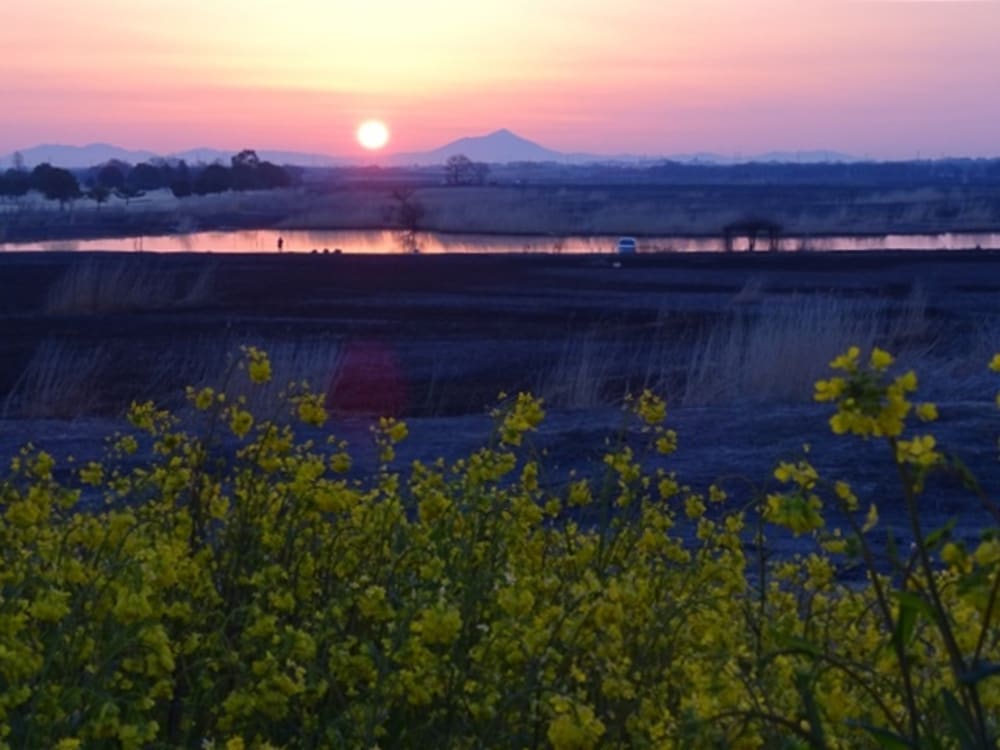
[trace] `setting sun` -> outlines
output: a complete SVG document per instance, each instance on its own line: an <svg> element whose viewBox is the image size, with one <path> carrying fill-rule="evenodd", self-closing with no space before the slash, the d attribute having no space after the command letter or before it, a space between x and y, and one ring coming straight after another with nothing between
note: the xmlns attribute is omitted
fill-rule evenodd
<svg viewBox="0 0 1000 750"><path fill-rule="evenodd" d="M386 145L389 139L389 131L386 125L382 122L378 120L369 120L362 123L358 128L356 133L359 144L366 149L373 150L379 149Z"/></svg>

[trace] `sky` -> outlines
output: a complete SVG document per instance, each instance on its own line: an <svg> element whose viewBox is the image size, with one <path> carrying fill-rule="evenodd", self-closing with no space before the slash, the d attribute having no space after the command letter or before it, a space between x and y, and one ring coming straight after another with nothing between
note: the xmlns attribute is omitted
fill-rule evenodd
<svg viewBox="0 0 1000 750"><path fill-rule="evenodd" d="M0 154L42 143L82 144L100 142L164 153L196 147L280 149L358 156L355 127L368 117L384 120L392 130L391 151L432 149L456 138L505 128L560 151L662 155L709 151L727 155L822 149L875 158L1000 155L1000 0L422 0L1 0L0 7Z"/></svg>

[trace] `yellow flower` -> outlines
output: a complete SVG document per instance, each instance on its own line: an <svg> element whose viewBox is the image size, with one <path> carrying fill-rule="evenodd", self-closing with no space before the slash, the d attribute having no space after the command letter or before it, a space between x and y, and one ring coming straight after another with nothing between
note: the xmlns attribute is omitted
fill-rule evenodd
<svg viewBox="0 0 1000 750"><path fill-rule="evenodd" d="M802 489L812 489L818 480L818 474L815 468L805 460L801 460L797 464L793 464L786 462L781 462L774 472L774 477L779 481L787 483L792 481Z"/></svg>
<svg viewBox="0 0 1000 750"><path fill-rule="evenodd" d="M345 473L350 470L352 463L351 456L345 452L339 452L330 457L330 466L331 470L337 473Z"/></svg>
<svg viewBox="0 0 1000 750"><path fill-rule="evenodd" d="M249 432L253 425L253 418L250 412L235 407L231 410L229 426L233 433L241 439Z"/></svg>
<svg viewBox="0 0 1000 750"><path fill-rule="evenodd" d="M552 700L556 714L550 723L546 735L555 750L589 750L597 745L606 730L605 726L595 715L591 706L574 704L567 699L559 697Z"/></svg>
<svg viewBox="0 0 1000 750"><path fill-rule="evenodd" d="M57 622L66 616L70 611L69 602L70 596L68 592L50 589L33 602L29 610L31 615L37 620L45 622Z"/></svg>
<svg viewBox="0 0 1000 750"><path fill-rule="evenodd" d="M791 530L796 536L822 528L825 522L820 512L822 504L817 495L811 494L806 495L800 492L794 492L783 494L768 494L764 512L766 519L770 522Z"/></svg>
<svg viewBox="0 0 1000 750"><path fill-rule="evenodd" d="M962 548L957 544L953 542L948 542L942 548L940 554L941 560L948 565L955 567L960 566L964 561L966 556Z"/></svg>
<svg viewBox="0 0 1000 750"><path fill-rule="evenodd" d="M895 360L891 354L875 346L872 351L870 357L870 367L874 370L881 372L889 368Z"/></svg>
<svg viewBox="0 0 1000 750"><path fill-rule="evenodd" d="M670 498L678 494L680 490L680 486L673 475L672 475L661 478L658 483L657 487L660 497L665 500Z"/></svg>
<svg viewBox="0 0 1000 750"><path fill-rule="evenodd" d="M328 415L324 405L323 395L318 394L308 394L301 397L297 400L296 408L298 417L303 423L318 427L322 427L328 419Z"/></svg>
<svg viewBox="0 0 1000 750"><path fill-rule="evenodd" d="M1000 561L1000 541L993 539L988 539L978 546L973 554L976 563L981 566L990 566Z"/></svg>
<svg viewBox="0 0 1000 750"><path fill-rule="evenodd" d="M271 380L271 365L267 353L255 347L243 347L243 351L248 361L247 368L249 376L252 382L256 384L262 384Z"/></svg>
<svg viewBox="0 0 1000 750"><path fill-rule="evenodd" d="M380 419L378 429L383 434L394 444L402 441L408 436L408 429L405 423L392 418L386 418L384 417Z"/></svg>
<svg viewBox="0 0 1000 750"><path fill-rule="evenodd" d="M942 455L935 450L936 439L931 435L918 436L911 440L900 440L897 446L897 460L901 463L908 463L922 467L928 467L940 461Z"/></svg>
<svg viewBox="0 0 1000 750"><path fill-rule="evenodd" d="M860 349L856 346L851 346L848 350L831 361L830 366L833 369L842 370L853 373L858 369L858 364L860 356Z"/></svg>
<svg viewBox="0 0 1000 750"><path fill-rule="evenodd" d="M423 611L410 627L411 632L419 636L425 644L432 645L436 644L445 645L450 644L458 635L462 626L461 616L457 608L446 607L441 604Z"/></svg>
<svg viewBox="0 0 1000 750"><path fill-rule="evenodd" d="M926 402L918 405L915 410L918 418L922 421L926 422L935 421L939 416L937 408L934 403Z"/></svg>
<svg viewBox="0 0 1000 750"><path fill-rule="evenodd" d="M910 370L896 378L893 384L895 386L903 392L912 392L916 390L918 386L918 380L914 371Z"/></svg>
<svg viewBox="0 0 1000 750"><path fill-rule="evenodd" d="M676 451L678 442L677 435L674 430L665 430L656 438L655 446L658 453L662 455L668 455Z"/></svg>
<svg viewBox="0 0 1000 750"><path fill-rule="evenodd" d="M514 405L508 413L494 412L495 415L503 417L499 429L501 442L507 445L516 446L521 445L525 433L535 429L542 422L545 413L542 407L542 400L523 392L518 394Z"/></svg>
<svg viewBox="0 0 1000 750"><path fill-rule="evenodd" d="M866 533L874 528L878 524L879 518L878 511L876 505L871 504L867 513L862 529L863 533Z"/></svg>
<svg viewBox="0 0 1000 750"><path fill-rule="evenodd" d="M84 468L80 470L79 475L82 483L93 486L98 486L102 484L104 480L104 471L102 465L96 462L89 462Z"/></svg>
<svg viewBox="0 0 1000 750"><path fill-rule="evenodd" d="M852 511L856 509L858 505L858 499L851 487L847 482L837 481L834 486L835 494L844 504L847 509Z"/></svg>
<svg viewBox="0 0 1000 750"><path fill-rule="evenodd" d="M661 424L666 419L666 405L664 400L646 388L641 395L635 407L635 413L649 426Z"/></svg>
<svg viewBox="0 0 1000 750"><path fill-rule="evenodd" d="M843 378L836 377L828 380L820 380L815 383L815 390L814 399L818 402L827 402L837 400L845 390L846 382Z"/></svg>
<svg viewBox="0 0 1000 750"><path fill-rule="evenodd" d="M1000 353L996 353L992 358L989 364L989 369L996 373L1000 373Z"/></svg>
<svg viewBox="0 0 1000 750"><path fill-rule="evenodd" d="M568 499L568 504L572 507L579 507L584 506L590 503L592 499L592 495L589 482L585 479L572 483L569 488Z"/></svg>
<svg viewBox="0 0 1000 750"><path fill-rule="evenodd" d="M214 390L209 387L203 388L195 394L189 394L196 409L204 411L210 408L214 402L215 396Z"/></svg>
<svg viewBox="0 0 1000 750"><path fill-rule="evenodd" d="M894 360L891 354L883 349L879 349L876 345L868 359L868 366L877 372L883 372L891 367Z"/></svg>
<svg viewBox="0 0 1000 750"><path fill-rule="evenodd" d="M689 495L685 501L685 513L689 519L694 520L701 518L704 514L706 509L705 503L701 497L697 495Z"/></svg>

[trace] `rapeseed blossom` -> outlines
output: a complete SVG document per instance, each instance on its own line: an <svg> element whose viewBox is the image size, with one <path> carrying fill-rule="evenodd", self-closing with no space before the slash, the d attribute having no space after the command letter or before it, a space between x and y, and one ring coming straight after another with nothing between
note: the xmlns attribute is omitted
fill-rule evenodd
<svg viewBox="0 0 1000 750"><path fill-rule="evenodd" d="M562 476L527 440L545 418L542 401L523 393L496 408L497 440L461 459L396 466L394 448L408 436L404 421L380 419L373 432L380 463L370 475L353 466L348 446L335 436L302 440L293 424L269 422L213 387L188 392L197 420L221 430L201 433L150 403L132 405L129 433L115 436L107 458L65 472L52 455L28 447L11 461L0 489L0 746L261 748L415 746L738 748L923 746L925 739L956 747L967 733L986 746L995 739L1000 703L999 535L987 530L979 540L915 537L913 551L855 572L848 566L871 558L880 512L862 483L816 470L813 457L781 460L758 495L720 480L701 490L686 486L670 464L677 437L666 425L666 401L648 391L630 401L620 439L590 471ZM888 351L851 349L833 361L836 376L817 384L816 400L833 405L833 431L887 444L903 484L903 502L917 513L925 476L950 467L947 451L927 429L938 409L911 401L919 383L912 372L896 373ZM283 417L306 423L313 438L327 423L322 398L295 387ZM242 360L253 383L272 377L266 354L248 347ZM805 535L796 554L774 554L777 535ZM96 509L79 507L82 487L105 496Z"/></svg>

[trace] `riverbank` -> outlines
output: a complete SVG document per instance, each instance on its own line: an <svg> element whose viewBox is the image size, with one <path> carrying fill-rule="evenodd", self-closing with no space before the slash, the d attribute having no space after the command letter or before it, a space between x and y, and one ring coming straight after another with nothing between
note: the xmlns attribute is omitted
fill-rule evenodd
<svg viewBox="0 0 1000 750"><path fill-rule="evenodd" d="M453 186L331 183L303 188L176 198L167 191L156 191L129 201L113 199L101 206L83 199L65 207L39 200L0 205L0 243L273 228L285 230L387 229L501 235L595 236L604 235L667 236L718 238L750 222L775 228L777 237L807 237L1000 231L1000 188L989 186L886 188L793 185L669 186L572 186L544 185Z"/></svg>
<svg viewBox="0 0 1000 750"><path fill-rule="evenodd" d="M752 483L766 482L776 461L796 456L807 441L824 477L851 474L869 495L885 499L886 524L906 532L882 453L869 454L828 430L829 409L811 402L813 381L826 376L830 359L851 345L887 347L922 376L917 398L936 401L942 417L933 429L943 449L954 449L988 484L1000 481L994 446L1000 426L993 398L997 385L985 365L1000 346L1000 253L885 253L669 254L642 256L489 256L252 254L4 253L0 259L0 449L8 455L29 440L62 456L94 457L131 400L149 400L184 411L183 387L213 384L251 398L257 414L274 414L282 385L306 379L322 392L333 419L327 429L353 443L362 470L374 459L367 430L376 414L393 414L410 421L415 439L400 449L400 461L458 456L488 439L491 423L486 414L500 392L530 391L544 397L552 417L534 443L560 471L596 465L622 415L616 410L625 392L650 387L667 397L670 423L680 431L681 445L670 466L699 486L738 467L747 480L730 487L734 504L748 499ZM274 367L274 388L245 389L230 365L244 343L270 351ZM944 475L934 481L932 521L963 512L967 495Z"/></svg>

